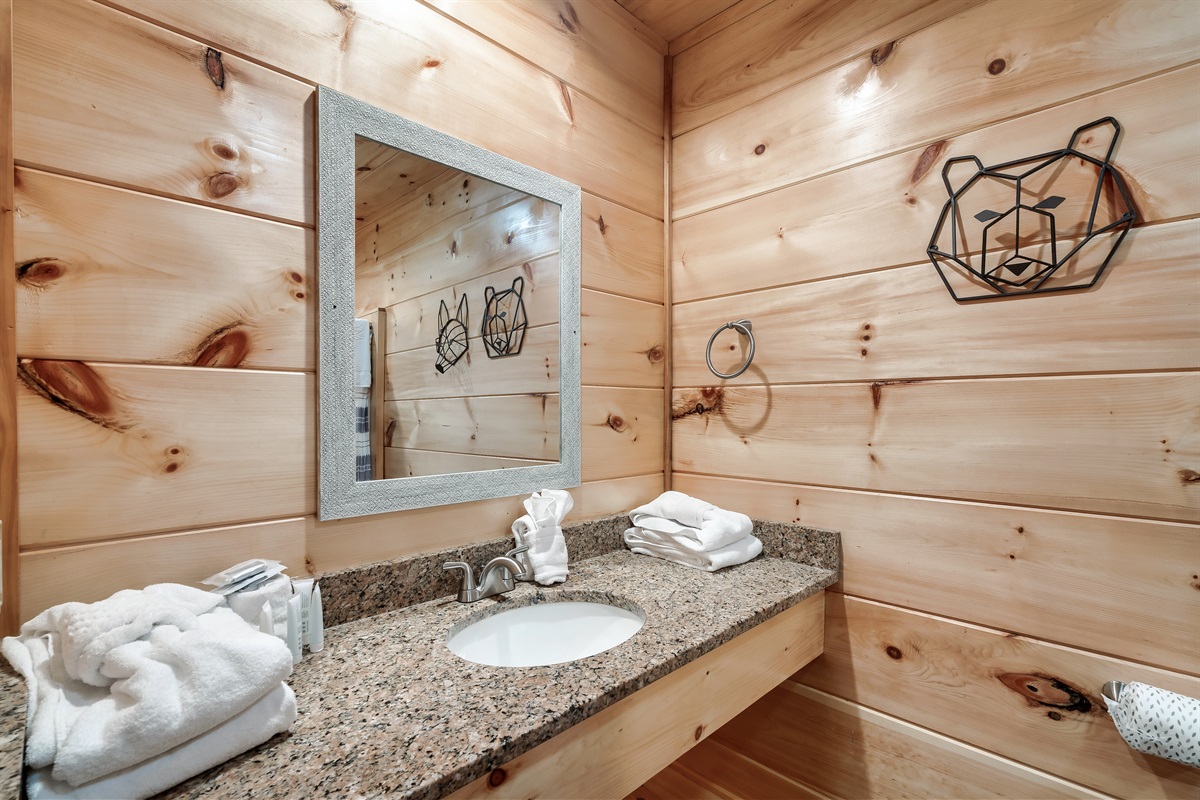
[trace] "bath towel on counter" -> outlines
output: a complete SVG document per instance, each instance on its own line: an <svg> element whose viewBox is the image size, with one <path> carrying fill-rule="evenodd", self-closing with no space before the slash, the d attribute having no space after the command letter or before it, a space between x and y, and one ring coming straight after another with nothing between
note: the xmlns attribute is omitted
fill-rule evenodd
<svg viewBox="0 0 1200 800"><path fill-rule="evenodd" d="M156 757L235 717L280 684L291 672L291 654L282 640L260 632L222 604L200 613L195 612L222 598L190 587L174 586L118 594L101 603L58 605L25 624L19 636L5 638L0 649L26 681L29 695L26 760L32 769L50 768L52 779L77 786Z"/></svg>
<svg viewBox="0 0 1200 800"><path fill-rule="evenodd" d="M75 786L52 779L49 769L32 770L25 786L29 800L111 800L118 798L141 800L152 796L266 741L275 735L289 729L297 717L296 697L288 685L281 683L248 708L212 729L166 752L137 764L104 776L94 781Z"/></svg>
<svg viewBox="0 0 1200 800"><path fill-rule="evenodd" d="M744 536L735 542L710 551L700 551L688 546L681 546L676 538L653 531L634 527L625 531L624 540L632 552L656 557L696 569L712 572L731 566L744 563L758 556L762 551L762 541L752 535Z"/></svg>
<svg viewBox="0 0 1200 800"><path fill-rule="evenodd" d="M731 545L752 533L753 523L745 514L725 510L677 491L667 491L651 502L632 510L630 516L632 524L637 527L670 535L679 540L680 546L699 552L707 552Z"/></svg>

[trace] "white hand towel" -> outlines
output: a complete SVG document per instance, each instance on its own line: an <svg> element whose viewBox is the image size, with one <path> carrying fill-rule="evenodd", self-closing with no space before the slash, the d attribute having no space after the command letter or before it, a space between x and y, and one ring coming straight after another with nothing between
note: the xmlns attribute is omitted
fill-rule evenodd
<svg viewBox="0 0 1200 800"><path fill-rule="evenodd" d="M286 575L281 574L275 576L256 589L231 593L225 597L229 607L243 619L254 626L258 627L264 603L268 604L274 634L282 639L286 639L287 619L287 602L292 594L291 580Z"/></svg>
<svg viewBox="0 0 1200 800"><path fill-rule="evenodd" d="M568 574L567 563L568 557L564 537L560 527L552 526L537 528L533 520L528 514L513 522L512 529L516 545L529 547L526 557L534 572L534 580L543 586L564 582Z"/></svg>
<svg viewBox="0 0 1200 800"><path fill-rule="evenodd" d="M762 543L758 538L750 535L722 548L705 552L679 546L676 540L653 531L647 531L634 527L625 531L624 540L632 552L668 560L691 568L712 572L751 560L762 552Z"/></svg>
<svg viewBox="0 0 1200 800"><path fill-rule="evenodd" d="M266 741L275 735L289 729L297 717L296 697L288 685L281 683L248 708L212 729L162 754L77 787L53 779L48 769L32 770L27 778L26 785L29 800L111 800L115 798L144 799L152 796Z"/></svg>
<svg viewBox="0 0 1200 800"><path fill-rule="evenodd" d="M156 625L144 638L114 647L100 666L100 674L113 682L110 687L92 687L66 674L58 632L23 630L21 636L5 638L3 652L26 680L29 691L27 761L33 769L52 765L53 778L78 786L160 754L224 722L245 709L291 673L291 655L283 641L259 632L227 608L221 607L197 617L186 631L172 625Z"/></svg>
<svg viewBox="0 0 1200 800"><path fill-rule="evenodd" d="M707 512L715 508L714 505L677 491L666 491L654 500L633 510L629 514L644 514L677 521L683 525L693 528L701 528L705 521Z"/></svg>
<svg viewBox="0 0 1200 800"><path fill-rule="evenodd" d="M633 526L673 535L685 546L696 545L690 549L706 552L725 547L752 533L753 525L752 520L744 514L725 510L678 492L670 491L661 495L653 501L629 512Z"/></svg>
<svg viewBox="0 0 1200 800"><path fill-rule="evenodd" d="M354 387L366 388L372 386L372 327L370 321L363 319L354 319L354 328L353 350L354 356Z"/></svg>

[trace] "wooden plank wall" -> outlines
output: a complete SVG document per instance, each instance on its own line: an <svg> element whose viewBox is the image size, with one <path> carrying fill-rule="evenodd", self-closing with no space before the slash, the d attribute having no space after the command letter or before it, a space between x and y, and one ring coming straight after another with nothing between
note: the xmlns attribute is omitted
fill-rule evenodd
<svg viewBox="0 0 1200 800"><path fill-rule="evenodd" d="M994 797L1197 797L1200 772L1131 751L1120 740L1097 695L1106 679L1142 680L1200 698L1200 371L1200 5L1182 0L1054 2L1017 0L851 1L836 3L770 3L679 52L674 59L672 209L673 487L733 508L842 531L844 578L829 596L825 655L732 722L635 796ZM1076 127L1108 114L1125 126L1114 159L1133 191L1140 219L1101 284L1089 292L957 305L923 254L945 194L940 172L945 159L974 153L990 164L1061 148ZM752 369L738 379L718 383L704 366L705 343L717 325L744 317L753 320L758 349ZM728 331L715 347L717 367L729 372L743 351Z"/></svg>
<svg viewBox="0 0 1200 800"><path fill-rule="evenodd" d="M556 14L531 14L524 3L489 4L481 23L462 7L412 1L351 5L309 0L263 3L258 0L16 0L13 65L15 88L17 322L22 619L58 601L98 599L117 589L165 580L194 581L226 564L259 554L281 558L295 573L326 571L506 534L520 503L505 499L327 523L316 522L314 158L314 86L323 84L574 182L583 188L583 485L576 490L575 520L616 513L651 498L663 488L664 390L662 52L602 4L577 2L569 25Z"/></svg>

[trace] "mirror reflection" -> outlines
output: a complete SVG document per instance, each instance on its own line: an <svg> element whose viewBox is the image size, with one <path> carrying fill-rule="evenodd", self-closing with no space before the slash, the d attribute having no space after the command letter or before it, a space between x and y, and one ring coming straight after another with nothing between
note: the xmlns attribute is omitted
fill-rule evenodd
<svg viewBox="0 0 1200 800"><path fill-rule="evenodd" d="M356 480L363 481L553 464L560 462L560 205L360 136L355 136L355 294L354 403L356 419Z"/></svg>

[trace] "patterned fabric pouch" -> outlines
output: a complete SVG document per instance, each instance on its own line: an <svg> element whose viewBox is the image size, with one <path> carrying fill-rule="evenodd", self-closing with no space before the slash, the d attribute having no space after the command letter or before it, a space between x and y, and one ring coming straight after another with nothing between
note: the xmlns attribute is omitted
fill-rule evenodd
<svg viewBox="0 0 1200 800"><path fill-rule="evenodd" d="M1129 746L1141 752L1169 759L1195 767L1200 767L1200 700L1137 682L1126 684L1112 680L1103 687L1102 695L1117 729Z"/></svg>

